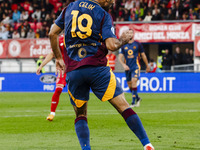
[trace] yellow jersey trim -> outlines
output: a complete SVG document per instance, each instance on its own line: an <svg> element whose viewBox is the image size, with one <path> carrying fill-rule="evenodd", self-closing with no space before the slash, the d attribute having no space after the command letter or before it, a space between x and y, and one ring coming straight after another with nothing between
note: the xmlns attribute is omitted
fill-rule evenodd
<svg viewBox="0 0 200 150"><path fill-rule="evenodd" d="M78 108L82 107L87 101L80 100L75 98L68 89L68 93Z"/></svg>
<svg viewBox="0 0 200 150"><path fill-rule="evenodd" d="M107 58L107 65L105 66L109 66L109 60Z"/></svg>
<svg viewBox="0 0 200 150"><path fill-rule="evenodd" d="M64 45L65 49L66 49L65 37L65 34L64 36L64 43L63 41ZM60 44L60 43L59 42L59 44Z"/></svg>
<svg viewBox="0 0 200 150"><path fill-rule="evenodd" d="M102 100L102 101L106 101L112 99L114 95L116 88L116 79L114 73L113 74L112 70L110 70L110 81L107 88L106 92L105 92L103 97Z"/></svg>
<svg viewBox="0 0 200 150"><path fill-rule="evenodd" d="M136 60L136 62L139 68L140 71L141 67L139 63L139 61L138 61L140 56L138 56Z"/></svg>

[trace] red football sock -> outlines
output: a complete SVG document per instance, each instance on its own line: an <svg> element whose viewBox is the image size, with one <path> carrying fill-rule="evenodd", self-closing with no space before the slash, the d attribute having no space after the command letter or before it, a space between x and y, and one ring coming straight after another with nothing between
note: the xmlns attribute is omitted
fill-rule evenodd
<svg viewBox="0 0 200 150"><path fill-rule="evenodd" d="M59 103L59 99L60 95L61 94L63 89L61 88L56 88L56 89L52 97L51 108L51 112L55 112L58 104Z"/></svg>

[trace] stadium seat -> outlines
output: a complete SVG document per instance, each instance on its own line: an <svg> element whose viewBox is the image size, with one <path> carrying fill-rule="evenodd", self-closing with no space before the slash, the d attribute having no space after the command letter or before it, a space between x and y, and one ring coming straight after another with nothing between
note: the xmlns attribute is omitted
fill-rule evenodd
<svg viewBox="0 0 200 150"><path fill-rule="evenodd" d="M39 22L37 23L36 24L36 29L41 29L42 25L42 24L43 23Z"/></svg>
<svg viewBox="0 0 200 150"><path fill-rule="evenodd" d="M55 6L56 2L57 4L59 0L49 0L49 4L50 3Z"/></svg>
<svg viewBox="0 0 200 150"><path fill-rule="evenodd" d="M0 65L0 72L20 72L20 67L19 62L14 59L3 59L1 60L0 60L2 63Z"/></svg>
<svg viewBox="0 0 200 150"><path fill-rule="evenodd" d="M20 61L22 64L22 72L36 72L36 70L37 66L35 61L33 60L35 59L20 59Z"/></svg>
<svg viewBox="0 0 200 150"><path fill-rule="evenodd" d="M62 3L59 2L54 5L55 7L54 8L54 12L57 13L59 7L62 7Z"/></svg>
<svg viewBox="0 0 200 150"><path fill-rule="evenodd" d="M12 11L16 10L18 7L18 5L16 4L12 4L11 7Z"/></svg>
<svg viewBox="0 0 200 150"><path fill-rule="evenodd" d="M19 23L15 23L14 28L14 30L17 30L21 24Z"/></svg>
<svg viewBox="0 0 200 150"><path fill-rule="evenodd" d="M35 23L31 22L29 22L31 28L35 31L36 31L36 27Z"/></svg>

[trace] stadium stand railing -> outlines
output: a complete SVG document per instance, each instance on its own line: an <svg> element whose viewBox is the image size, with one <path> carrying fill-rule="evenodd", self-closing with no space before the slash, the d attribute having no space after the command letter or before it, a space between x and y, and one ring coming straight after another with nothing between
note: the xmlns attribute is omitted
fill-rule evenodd
<svg viewBox="0 0 200 150"><path fill-rule="evenodd" d="M169 71L174 72L200 72L200 64L187 64L183 65L177 65L171 66L171 70Z"/></svg>

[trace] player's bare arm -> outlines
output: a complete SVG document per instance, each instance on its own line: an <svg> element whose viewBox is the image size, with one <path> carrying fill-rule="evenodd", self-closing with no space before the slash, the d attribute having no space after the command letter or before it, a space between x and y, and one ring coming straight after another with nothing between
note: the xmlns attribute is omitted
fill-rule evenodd
<svg viewBox="0 0 200 150"><path fill-rule="evenodd" d="M39 75L41 70L46 64L52 60L54 56L53 52L50 53L46 56L44 60L37 70L36 73L38 75Z"/></svg>
<svg viewBox="0 0 200 150"><path fill-rule="evenodd" d="M150 71L150 67L149 67L147 58L145 53L143 53L145 52L141 53L142 58L146 66L146 72L149 72Z"/></svg>
<svg viewBox="0 0 200 150"><path fill-rule="evenodd" d="M59 47L58 37L60 33L63 30L60 27L55 24L54 23L50 31L49 35L52 49L56 59L56 69L58 70L62 69L60 70L64 70L62 71L65 72L65 64L62 57Z"/></svg>
<svg viewBox="0 0 200 150"><path fill-rule="evenodd" d="M123 54L119 54L119 61L122 65L125 71L131 70L130 69L127 65L126 66L124 59L125 61L124 55Z"/></svg>
<svg viewBox="0 0 200 150"><path fill-rule="evenodd" d="M107 49L111 50L112 51L116 51L121 47L129 42L131 38L132 40L133 36L133 32L132 30L128 30L128 31L123 32L120 38L119 39L115 38L109 38L105 40L106 45Z"/></svg>

